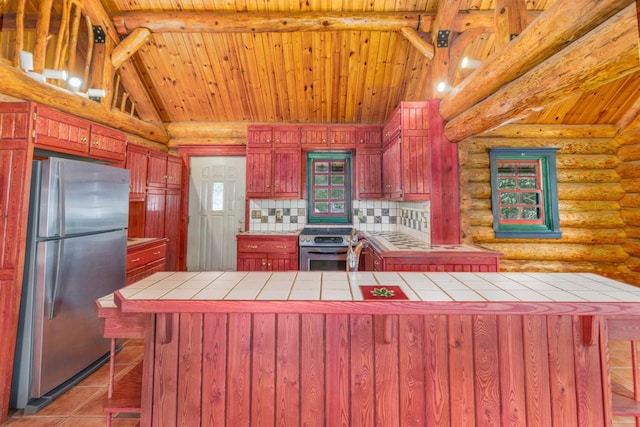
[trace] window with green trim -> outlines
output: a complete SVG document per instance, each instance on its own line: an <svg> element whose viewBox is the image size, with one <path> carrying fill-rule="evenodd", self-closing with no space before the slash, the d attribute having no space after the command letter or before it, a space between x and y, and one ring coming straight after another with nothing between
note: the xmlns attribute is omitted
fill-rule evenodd
<svg viewBox="0 0 640 427"><path fill-rule="evenodd" d="M350 182L351 170L350 165L351 153L335 152L331 153L325 152L309 152L307 156L308 210L308 223L350 223L351 217L351 193Z"/></svg>
<svg viewBox="0 0 640 427"><path fill-rule="evenodd" d="M562 234L559 229L558 203L555 155L557 148L534 148L530 149L512 148L495 148L490 150L492 198L492 206L494 221L494 230L497 238L560 238Z"/></svg>

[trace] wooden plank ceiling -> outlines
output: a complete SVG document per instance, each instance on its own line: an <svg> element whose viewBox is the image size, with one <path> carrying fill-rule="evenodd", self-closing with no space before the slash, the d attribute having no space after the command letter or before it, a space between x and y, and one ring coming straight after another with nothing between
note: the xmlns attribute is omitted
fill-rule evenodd
<svg viewBox="0 0 640 427"><path fill-rule="evenodd" d="M163 122L282 122L305 123L382 123L400 101L422 100L435 96L433 88L437 79L446 79L454 87L473 71L459 67L463 57L485 60L507 43L504 32L516 28L518 33L556 0L419 0L412 2L387 0L375 1L358 0L303 2L257 0L252 1L101 0L122 37L131 33L136 25L152 27L152 33L132 58ZM640 96L640 75L635 72L584 94L578 93L528 116L526 123L595 124L618 123ZM438 24L434 20L448 14L453 22L442 27L450 30L448 48L435 48L430 57L397 28L386 30L382 26L393 12L404 12L410 18L418 17L418 27L410 30L428 46L437 45L436 35L429 31ZM251 15L256 12L274 18L275 24L253 27L250 19L226 30L210 29L221 22L207 22L204 15L182 24L157 12L212 12ZM328 18L346 16L370 16L365 30L355 25L343 30L331 30ZM284 25L284 18L295 24L297 17L305 18L309 27L293 32ZM155 12L128 16L128 12ZM200 31L190 28L201 26L210 28ZM319 16L325 27L313 20Z"/></svg>
<svg viewBox="0 0 640 427"><path fill-rule="evenodd" d="M349 123L382 124L399 102L443 97L441 111L449 123L445 134L453 141L515 121L534 124L613 124L627 130L640 127L640 62L638 58L638 32L634 0L416 0L412 2L388 0L322 0L305 2L282 0L85 0L81 1L95 22L106 24L107 37L116 39L111 61L135 105L135 113L152 128L178 126L189 136L188 126L203 125L206 130L222 124L267 123ZM484 64L477 70L461 68L463 56L479 60ZM454 89L448 94L436 94L435 85L444 80ZM27 13L35 14L43 0L25 0ZM5 12L15 10L21 0L4 1ZM68 0L51 0L54 4L67 4ZM587 35L598 33L591 41Z"/></svg>

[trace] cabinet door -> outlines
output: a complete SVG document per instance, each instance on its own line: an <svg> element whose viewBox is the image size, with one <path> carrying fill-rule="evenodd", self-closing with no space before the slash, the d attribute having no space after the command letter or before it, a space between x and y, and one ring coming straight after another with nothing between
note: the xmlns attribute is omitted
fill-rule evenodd
<svg viewBox="0 0 640 427"><path fill-rule="evenodd" d="M145 237L164 237L165 232L164 228L165 224L165 215L166 193L165 189L149 188L148 191L145 209L145 220L144 231Z"/></svg>
<svg viewBox="0 0 640 427"><path fill-rule="evenodd" d="M166 168L167 175L166 184L167 188L181 188L182 174L182 159L179 157L171 155L167 155L167 170Z"/></svg>
<svg viewBox="0 0 640 427"><path fill-rule="evenodd" d="M166 188L167 176L167 154L154 151L150 151L149 153L147 175L147 187L157 187Z"/></svg>
<svg viewBox="0 0 640 427"><path fill-rule="evenodd" d="M381 133L382 131L380 126L375 126L361 125L357 127L356 134L356 144L358 148L380 148L381 144Z"/></svg>
<svg viewBox="0 0 640 427"><path fill-rule="evenodd" d="M385 148L382 155L382 176L383 190L382 188L383 197L396 200L402 198L402 169L403 167L401 153L401 139L398 137Z"/></svg>
<svg viewBox="0 0 640 427"><path fill-rule="evenodd" d="M267 255L263 253L238 253L237 262L237 271L267 271Z"/></svg>
<svg viewBox="0 0 640 427"><path fill-rule="evenodd" d="M273 151L273 171L274 175L273 184L273 194L274 198L285 198L298 199L300 192L300 159L301 155L298 149L278 149Z"/></svg>
<svg viewBox="0 0 640 427"><path fill-rule="evenodd" d="M392 141L400 134L402 122L401 118L401 107L398 107L392 114L384 126L382 132L382 143L383 147L390 143Z"/></svg>
<svg viewBox="0 0 640 427"><path fill-rule="evenodd" d="M336 149L348 149L356 147L356 126L333 126L329 128L328 135L328 147Z"/></svg>
<svg viewBox="0 0 640 427"><path fill-rule="evenodd" d="M165 214L164 237L171 239L177 239L179 235L180 221L180 217L181 195L179 190L171 189L166 191L165 202Z"/></svg>
<svg viewBox="0 0 640 427"><path fill-rule="evenodd" d="M328 144L329 130L328 126L318 125L304 125L301 130L301 144L303 148L326 148Z"/></svg>
<svg viewBox="0 0 640 427"><path fill-rule="evenodd" d="M354 189L356 199L375 199L381 197L382 187L382 162L381 155L379 150L358 150L356 158L356 186Z"/></svg>
<svg viewBox="0 0 640 427"><path fill-rule="evenodd" d="M274 148L279 146L284 147L295 147L299 146L300 138L300 131L298 126L273 126L273 136Z"/></svg>
<svg viewBox="0 0 640 427"><path fill-rule="evenodd" d="M90 131L90 137L89 154L93 157L109 160L121 163L125 162L126 144L126 134L121 132L98 125L92 123Z"/></svg>
<svg viewBox="0 0 640 427"><path fill-rule="evenodd" d="M402 137L402 156L403 162L402 175L402 196L403 200L428 200L431 192L431 146L428 135L408 135Z"/></svg>
<svg viewBox="0 0 640 427"><path fill-rule="evenodd" d="M273 143L273 126L252 125L247 126L247 146L267 147L271 147Z"/></svg>
<svg viewBox="0 0 640 427"><path fill-rule="evenodd" d="M247 198L269 198L272 194L272 149L261 149L249 148L247 153L246 162L247 164L246 175Z"/></svg>
<svg viewBox="0 0 640 427"><path fill-rule="evenodd" d="M38 146L55 149L57 151L71 154L88 155L89 148L90 124L84 120L57 111L43 106L36 106L36 118L34 130L34 143Z"/></svg>
<svg viewBox="0 0 640 427"><path fill-rule="evenodd" d="M147 155L149 150L139 146L130 144L127 147L126 167L130 172L130 200L143 201L146 189L147 173Z"/></svg>
<svg viewBox="0 0 640 427"><path fill-rule="evenodd" d="M298 269L297 263L297 259L293 256L287 255L277 256L270 256L267 260L267 269L270 271L292 271Z"/></svg>

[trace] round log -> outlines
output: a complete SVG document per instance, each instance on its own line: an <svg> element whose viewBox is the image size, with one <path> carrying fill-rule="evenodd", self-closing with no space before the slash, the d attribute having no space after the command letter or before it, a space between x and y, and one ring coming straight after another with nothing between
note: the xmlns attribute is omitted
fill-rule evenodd
<svg viewBox="0 0 640 427"><path fill-rule="evenodd" d="M640 178L640 161L636 162L626 162L621 164L617 167L616 172L624 179L634 179Z"/></svg>
<svg viewBox="0 0 640 427"><path fill-rule="evenodd" d="M617 156L613 155L586 155L564 154L559 154L556 156L557 168L559 169L564 168L587 169L614 169L621 163Z"/></svg>
<svg viewBox="0 0 640 427"><path fill-rule="evenodd" d="M486 152L490 148L515 148L519 147L526 148L539 148L552 147L559 148L558 154L605 154L616 155L618 151L618 146L612 138L558 138L496 138L475 137L465 141L464 145L469 151L476 152Z"/></svg>
<svg viewBox="0 0 640 427"><path fill-rule="evenodd" d="M620 205L624 208L629 208L627 207L636 208L640 208L640 193L627 193L620 201Z"/></svg>
<svg viewBox="0 0 640 427"><path fill-rule="evenodd" d="M622 187L626 192L631 193L640 193L640 179L622 179L621 182Z"/></svg>
<svg viewBox="0 0 640 427"><path fill-rule="evenodd" d="M575 138L579 139L588 138L605 138L607 139L615 137L618 131L618 127L614 125L589 125L539 124L508 124L498 128L484 132L480 137L527 138L539 139L544 138L556 139L559 138L566 139Z"/></svg>
<svg viewBox="0 0 640 427"><path fill-rule="evenodd" d="M556 243L591 244L598 244L621 245L626 242L627 235L623 229L601 229L579 228L569 228L561 226L562 238L555 240ZM503 241L503 239L496 239L492 226L479 226L473 225L469 230L469 235L476 244L483 245L490 243L497 243ZM510 238L508 242L515 243L525 244L534 243L548 243L548 239L524 239Z"/></svg>
<svg viewBox="0 0 640 427"><path fill-rule="evenodd" d="M601 184L585 183L578 184L568 183L558 183L558 199L563 200L619 200L626 194L619 183L605 183Z"/></svg>
<svg viewBox="0 0 640 427"><path fill-rule="evenodd" d="M579 262L583 261L594 262L602 262L623 263L628 258L628 254L619 245L589 244L568 244L546 243L530 243L525 245L520 243L486 243L482 245L505 254L506 259L534 260Z"/></svg>
<svg viewBox="0 0 640 427"><path fill-rule="evenodd" d="M634 208L627 208L621 210L621 216L625 222L627 226L640 227L640 209Z"/></svg>
<svg viewBox="0 0 640 427"><path fill-rule="evenodd" d="M633 144L631 145L627 145L620 147L617 153L618 157L624 162L633 161L640 161L640 144Z"/></svg>
<svg viewBox="0 0 640 427"><path fill-rule="evenodd" d="M557 169L557 182L580 183L592 183L615 182L620 182L620 177L615 170L607 169Z"/></svg>
<svg viewBox="0 0 640 427"><path fill-rule="evenodd" d="M640 239L627 239L623 245L622 246L623 248L630 256L635 257L640 257Z"/></svg>

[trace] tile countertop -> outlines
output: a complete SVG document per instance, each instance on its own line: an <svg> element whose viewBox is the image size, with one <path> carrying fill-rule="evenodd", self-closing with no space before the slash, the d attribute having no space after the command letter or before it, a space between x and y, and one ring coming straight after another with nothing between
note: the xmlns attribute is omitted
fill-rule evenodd
<svg viewBox="0 0 640 427"><path fill-rule="evenodd" d="M235 234L238 236L294 236L298 236L303 229L298 229L296 230L270 231L255 231L251 230L242 232Z"/></svg>
<svg viewBox="0 0 640 427"><path fill-rule="evenodd" d="M371 232L368 231L360 233L364 236L379 249L383 252L404 251L427 252L494 252L488 249L477 246L464 244L456 245L430 245L419 239L401 232Z"/></svg>
<svg viewBox="0 0 640 427"><path fill-rule="evenodd" d="M108 307L115 302L122 312L256 312L342 312L409 313L440 312L444 313L599 314L621 314L640 315L640 288L590 273L480 273L356 272L230 272L209 271L205 272L159 272L97 301L98 307ZM365 301L361 286L373 285L381 287L397 287L406 295L408 300Z"/></svg>

